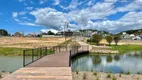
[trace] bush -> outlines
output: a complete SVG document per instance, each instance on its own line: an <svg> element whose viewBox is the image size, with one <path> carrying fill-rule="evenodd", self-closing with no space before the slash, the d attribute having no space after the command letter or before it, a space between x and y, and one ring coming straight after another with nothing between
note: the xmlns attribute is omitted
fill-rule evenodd
<svg viewBox="0 0 142 80"><path fill-rule="evenodd" d="M109 72L107 75L107 78L111 78L111 74Z"/></svg>
<svg viewBox="0 0 142 80"><path fill-rule="evenodd" d="M76 71L75 69L77 75L79 72L76 68Z"/></svg>

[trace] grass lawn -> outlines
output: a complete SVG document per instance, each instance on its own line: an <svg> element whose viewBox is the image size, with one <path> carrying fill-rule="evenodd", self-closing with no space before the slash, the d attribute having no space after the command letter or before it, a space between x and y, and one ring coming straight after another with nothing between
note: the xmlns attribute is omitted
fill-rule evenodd
<svg viewBox="0 0 142 80"><path fill-rule="evenodd" d="M121 53L124 53L134 51L142 51L142 45L117 45L119 46L112 45L111 48L112 46L112 50L117 50Z"/></svg>

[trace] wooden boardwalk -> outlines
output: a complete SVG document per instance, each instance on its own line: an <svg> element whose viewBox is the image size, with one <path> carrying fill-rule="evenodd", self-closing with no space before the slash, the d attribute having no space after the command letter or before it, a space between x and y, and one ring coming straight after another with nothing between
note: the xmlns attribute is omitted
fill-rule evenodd
<svg viewBox="0 0 142 80"><path fill-rule="evenodd" d="M46 56L40 59L39 60L28 65L27 67L69 67L69 54L70 56L69 52L70 51L66 52L56 52L55 54L49 55Z"/></svg>
<svg viewBox="0 0 142 80"><path fill-rule="evenodd" d="M69 67L69 54L70 56L69 52L57 52L57 53L50 55L48 55L32 63L25 67L20 69L4 78L1 80L72 80L72 74L71 67Z"/></svg>

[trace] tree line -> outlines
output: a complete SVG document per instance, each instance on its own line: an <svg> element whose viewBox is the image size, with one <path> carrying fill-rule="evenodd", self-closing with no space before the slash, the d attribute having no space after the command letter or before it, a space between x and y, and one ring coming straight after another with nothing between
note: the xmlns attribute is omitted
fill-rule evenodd
<svg viewBox="0 0 142 80"><path fill-rule="evenodd" d="M0 29L0 36L8 36L9 34L7 33L9 32L4 29Z"/></svg>
<svg viewBox="0 0 142 80"><path fill-rule="evenodd" d="M109 35L111 36L106 36L105 38L109 45L110 46L113 40L115 43L116 46L120 40L120 36L117 35L113 36ZM98 46L100 42L103 38L102 36L98 34L94 34L91 39L88 39L87 42L95 42Z"/></svg>

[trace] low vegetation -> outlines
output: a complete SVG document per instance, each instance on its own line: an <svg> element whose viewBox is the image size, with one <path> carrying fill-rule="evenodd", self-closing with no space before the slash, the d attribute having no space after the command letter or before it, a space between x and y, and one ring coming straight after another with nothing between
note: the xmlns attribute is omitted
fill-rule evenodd
<svg viewBox="0 0 142 80"><path fill-rule="evenodd" d="M134 51L142 51L142 45L122 45L116 46L115 45L111 46L112 48L112 50L117 50L121 53L124 53Z"/></svg>

